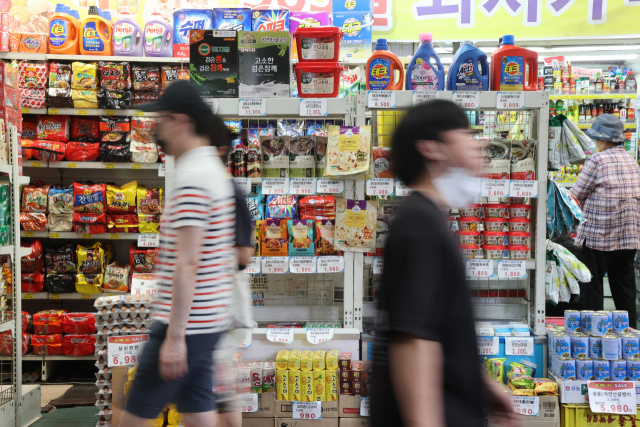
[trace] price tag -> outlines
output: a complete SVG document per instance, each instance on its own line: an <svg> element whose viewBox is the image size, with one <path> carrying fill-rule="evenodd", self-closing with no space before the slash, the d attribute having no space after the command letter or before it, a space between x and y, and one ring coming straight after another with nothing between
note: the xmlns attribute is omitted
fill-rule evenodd
<svg viewBox="0 0 640 427"><path fill-rule="evenodd" d="M88 111L84 109L79 109L81 110L77 110L77 115L88 115Z"/></svg>
<svg viewBox="0 0 640 427"><path fill-rule="evenodd" d="M539 396L511 396L512 404L515 412L522 415L531 416L538 416L540 408Z"/></svg>
<svg viewBox="0 0 640 427"><path fill-rule="evenodd" d="M266 99L251 98L249 99L239 99L239 116L266 116Z"/></svg>
<svg viewBox="0 0 640 427"><path fill-rule="evenodd" d="M271 342L289 344L293 343L294 337L294 330L291 328L267 328L266 335L267 339Z"/></svg>
<svg viewBox="0 0 640 427"><path fill-rule="evenodd" d="M293 405L293 413L292 418L295 419L313 420L322 418L322 413L321 402L302 402L294 401L292 407Z"/></svg>
<svg viewBox="0 0 640 427"><path fill-rule="evenodd" d="M500 260L498 263L498 278L519 279L526 278L526 261L516 260Z"/></svg>
<svg viewBox="0 0 640 427"><path fill-rule="evenodd" d="M409 196L413 191L413 190L406 186L402 181L398 180L396 180L395 194L398 196Z"/></svg>
<svg viewBox="0 0 640 427"><path fill-rule="evenodd" d="M32 231L25 231L24 233L24 237L34 237L34 232Z"/></svg>
<svg viewBox="0 0 640 427"><path fill-rule="evenodd" d="M240 188L242 191L243 195L248 195L251 191L251 179L249 178L233 178L233 179Z"/></svg>
<svg viewBox="0 0 640 427"><path fill-rule="evenodd" d="M239 345L239 347L251 347L252 341L252 329L243 329L243 335Z"/></svg>
<svg viewBox="0 0 640 427"><path fill-rule="evenodd" d="M366 397L361 397L360 410L360 416L365 416L369 417L370 415L370 398Z"/></svg>
<svg viewBox="0 0 640 427"><path fill-rule="evenodd" d="M436 99L438 98L438 92L436 91L420 91L414 90L412 96L412 105L415 106L418 104L425 102L429 100Z"/></svg>
<svg viewBox="0 0 640 427"><path fill-rule="evenodd" d="M60 294L49 294L49 299L53 299L58 300L60 299Z"/></svg>
<svg viewBox="0 0 640 427"><path fill-rule="evenodd" d="M525 109L525 97L524 92L497 92L497 109L510 109L508 110L517 109Z"/></svg>
<svg viewBox="0 0 640 427"><path fill-rule="evenodd" d="M137 110L134 112L134 116L137 117L143 117L145 113L143 111Z"/></svg>
<svg viewBox="0 0 640 427"><path fill-rule="evenodd" d="M138 235L137 243L138 247L151 248L159 247L160 243L160 233L143 233Z"/></svg>
<svg viewBox="0 0 640 427"><path fill-rule="evenodd" d="M109 337L107 346L108 356L108 367L125 366L133 365L139 362L142 351L149 338L149 334L143 334L141 335L133 335L127 336Z"/></svg>
<svg viewBox="0 0 640 427"><path fill-rule="evenodd" d="M475 91L454 91L452 97L452 102L462 108L471 109L478 109L480 106L480 96L481 92Z"/></svg>
<svg viewBox="0 0 640 427"><path fill-rule="evenodd" d="M484 179L481 183L481 191L480 196L485 197L505 197L509 196L509 185L510 181L506 180L494 180Z"/></svg>
<svg viewBox="0 0 640 427"><path fill-rule="evenodd" d="M131 165L132 169L136 169L138 170L142 168L142 165L138 163L132 163Z"/></svg>
<svg viewBox="0 0 640 427"><path fill-rule="evenodd" d="M50 238L55 239L59 239L60 237L60 233L58 232L51 232L49 235Z"/></svg>
<svg viewBox="0 0 640 427"><path fill-rule="evenodd" d="M118 240L120 239L120 235L115 233L111 234L110 235L110 239L113 240Z"/></svg>
<svg viewBox="0 0 640 427"><path fill-rule="evenodd" d="M68 162L66 165L67 168L77 168L77 163L72 162Z"/></svg>
<svg viewBox="0 0 640 427"><path fill-rule="evenodd" d="M30 114L30 108L23 107L21 108L22 114Z"/></svg>
<svg viewBox="0 0 640 427"><path fill-rule="evenodd" d="M115 110L105 110L105 115L108 116L115 116Z"/></svg>
<svg viewBox="0 0 640 427"><path fill-rule="evenodd" d="M384 196L393 195L394 185L394 179L390 178L374 178L366 180L366 194L373 196Z"/></svg>
<svg viewBox="0 0 640 427"><path fill-rule="evenodd" d="M22 295L22 299L33 299L34 296L33 293L23 293Z"/></svg>
<svg viewBox="0 0 640 427"><path fill-rule="evenodd" d="M166 175L166 165L165 163L161 163L158 168L158 176L161 177L165 177Z"/></svg>
<svg viewBox="0 0 640 427"><path fill-rule="evenodd" d="M510 180L509 195L511 197L523 197L534 198L538 196L538 181L518 180Z"/></svg>
<svg viewBox="0 0 640 427"><path fill-rule="evenodd" d="M344 257L340 256L322 256L317 258L317 273L338 273L344 271Z"/></svg>
<svg viewBox="0 0 640 427"><path fill-rule="evenodd" d="M499 352L499 337L477 337L477 346L479 355L497 355Z"/></svg>
<svg viewBox="0 0 640 427"><path fill-rule="evenodd" d="M289 272L289 257L263 257L261 263L261 270L263 274L283 274Z"/></svg>
<svg viewBox="0 0 640 427"><path fill-rule="evenodd" d="M251 393L249 394L238 394L239 404L241 408L241 412L253 413L258 411L258 393Z"/></svg>
<svg viewBox="0 0 640 427"><path fill-rule="evenodd" d="M633 415L637 414L637 409L635 391L635 383L632 381L587 381L589 403L591 411L595 413L605 413Z"/></svg>
<svg viewBox="0 0 640 427"><path fill-rule="evenodd" d="M92 235L90 234L82 234L82 239L92 239Z"/></svg>
<svg viewBox="0 0 640 427"><path fill-rule="evenodd" d="M159 281L159 278L153 274L135 273L132 278L131 285L131 294L134 295L152 295L152 296L156 294Z"/></svg>
<svg viewBox="0 0 640 427"><path fill-rule="evenodd" d="M512 337L505 337L505 354L508 355L518 356L525 355L529 356L534 354L534 337L524 337L520 338Z"/></svg>
<svg viewBox="0 0 640 427"><path fill-rule="evenodd" d="M33 167L38 167L38 168L42 167L42 163L39 161L32 161L30 166Z"/></svg>
<svg viewBox="0 0 640 427"><path fill-rule="evenodd" d="M105 169L115 169L115 163L105 163Z"/></svg>
<svg viewBox="0 0 640 427"><path fill-rule="evenodd" d="M218 111L219 101L217 98L203 98L204 103L211 109L214 114L217 114Z"/></svg>
<svg viewBox="0 0 640 427"><path fill-rule="evenodd" d="M307 330L307 341L312 344L320 344L328 341L332 339L334 335L334 330L331 328L312 328Z"/></svg>
<svg viewBox="0 0 640 427"><path fill-rule="evenodd" d="M256 274L260 273L261 261L261 257L251 257L249 262L246 267L245 271L249 274Z"/></svg>
<svg viewBox="0 0 640 427"><path fill-rule="evenodd" d="M395 91L388 90L390 91L368 91L368 108L378 109L389 108L394 108L396 100L395 97Z"/></svg>
<svg viewBox="0 0 640 427"><path fill-rule="evenodd" d="M262 181L262 194L287 194L289 191L289 179L285 178L264 178Z"/></svg>
<svg viewBox="0 0 640 427"><path fill-rule="evenodd" d="M375 257L373 261L373 274L375 275L379 275L383 273L384 263L384 258L382 257Z"/></svg>
<svg viewBox="0 0 640 427"><path fill-rule="evenodd" d="M299 116L307 116L311 117L316 116L327 116L327 99L300 99L300 107Z"/></svg>
<svg viewBox="0 0 640 427"><path fill-rule="evenodd" d="M467 278L468 277L485 278L493 276L493 260L472 259L468 259L465 263L465 269Z"/></svg>
<svg viewBox="0 0 640 427"><path fill-rule="evenodd" d="M336 180L332 180L324 178L317 178L317 193L334 194L340 194L344 192L344 181Z"/></svg>
<svg viewBox="0 0 640 427"><path fill-rule="evenodd" d="M289 265L290 273L305 274L310 274L316 272L316 258L311 256L301 257L295 257L290 257Z"/></svg>
<svg viewBox="0 0 640 427"><path fill-rule="evenodd" d="M52 108L48 109L48 114L51 115L55 115L59 114L58 109L50 109Z"/></svg>
<svg viewBox="0 0 640 427"><path fill-rule="evenodd" d="M311 195L316 193L316 178L291 178L289 185L289 194L307 195Z"/></svg>

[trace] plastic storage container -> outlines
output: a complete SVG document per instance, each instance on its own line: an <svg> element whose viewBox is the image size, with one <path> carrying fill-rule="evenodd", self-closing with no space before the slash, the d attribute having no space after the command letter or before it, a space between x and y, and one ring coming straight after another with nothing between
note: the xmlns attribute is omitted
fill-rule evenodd
<svg viewBox="0 0 640 427"><path fill-rule="evenodd" d="M410 90L428 91L429 90L445 90L445 84L444 68L432 44L432 33L420 34L420 46L409 64L407 69L405 89Z"/></svg>
<svg viewBox="0 0 640 427"><path fill-rule="evenodd" d="M378 39L374 52L367 62L366 75L367 90L402 90L403 86L404 68L402 63L397 56L388 50L387 39Z"/></svg>
<svg viewBox="0 0 640 427"><path fill-rule="evenodd" d="M472 45L472 41L464 41L462 45L454 56L447 76L447 90L454 91L485 91L489 90L489 68L487 60L487 56L483 51Z"/></svg>
<svg viewBox="0 0 640 427"><path fill-rule="evenodd" d="M514 35L505 35L502 39L501 46L495 50L491 57L491 90L498 91L538 91L538 53L521 47L515 46Z"/></svg>
<svg viewBox="0 0 640 427"><path fill-rule="evenodd" d="M335 27L298 27L294 34L295 41L300 62L336 62L339 60L340 46L340 41L343 35L339 28Z"/></svg>
<svg viewBox="0 0 640 427"><path fill-rule="evenodd" d="M119 14L119 18L114 25L114 33L113 37L114 41L113 47L114 55L119 56L143 56L143 43L142 30L138 23L131 15L127 6L121 6Z"/></svg>
<svg viewBox="0 0 640 427"><path fill-rule="evenodd" d="M56 9L49 22L49 35L48 48L50 53L57 54L64 54L77 55L80 53L79 44L80 24L79 20L75 18L70 9L62 4L57 4Z"/></svg>
<svg viewBox="0 0 640 427"><path fill-rule="evenodd" d="M337 97L339 92L340 76L342 67L337 63L297 63L295 67L299 98L320 98Z"/></svg>

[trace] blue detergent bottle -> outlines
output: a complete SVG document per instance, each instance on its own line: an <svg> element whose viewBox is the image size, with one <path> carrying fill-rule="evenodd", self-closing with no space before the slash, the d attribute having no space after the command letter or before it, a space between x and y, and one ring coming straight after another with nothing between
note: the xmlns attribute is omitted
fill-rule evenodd
<svg viewBox="0 0 640 427"><path fill-rule="evenodd" d="M487 59L487 55L481 50L473 45L471 41L464 41L463 44L456 53L452 60L447 77L447 90L452 91L485 91L489 90L489 69Z"/></svg>
<svg viewBox="0 0 640 427"><path fill-rule="evenodd" d="M445 90L445 80L444 69L440 60L432 44L432 33L424 33L420 35L420 46L409 64L407 71L405 89L422 91L441 90Z"/></svg>

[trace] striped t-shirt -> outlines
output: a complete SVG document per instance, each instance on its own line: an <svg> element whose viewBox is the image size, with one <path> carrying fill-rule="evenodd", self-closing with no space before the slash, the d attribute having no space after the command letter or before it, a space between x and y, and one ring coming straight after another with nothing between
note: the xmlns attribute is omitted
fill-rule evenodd
<svg viewBox="0 0 640 427"><path fill-rule="evenodd" d="M235 211L234 190L232 182L217 154L215 147L202 147L188 151L175 161L175 187L171 190L166 203L164 227L161 235L159 263L158 267L159 283L157 295L154 304L154 320L164 323L169 323L173 284L177 255L177 232L180 227L191 226L202 227L205 231L197 272L195 293L186 331L188 335L222 332L228 329L230 322L230 306L232 298L233 277L236 265L235 238Z"/></svg>

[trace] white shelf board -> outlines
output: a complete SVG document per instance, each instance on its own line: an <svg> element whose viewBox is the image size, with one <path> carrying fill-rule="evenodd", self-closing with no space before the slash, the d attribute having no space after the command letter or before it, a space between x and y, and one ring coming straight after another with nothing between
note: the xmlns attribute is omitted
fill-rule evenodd
<svg viewBox="0 0 640 427"><path fill-rule="evenodd" d="M536 108L548 108L549 94L546 92L534 91L524 91L525 99L525 110ZM413 91L397 90L395 93L395 107L388 110L411 108L413 105ZM476 110L497 110L497 92L494 91L480 92L480 107ZM454 91L436 91L438 99L451 101L453 96Z"/></svg>
<svg viewBox="0 0 640 427"><path fill-rule="evenodd" d="M22 163L22 167L44 167L44 168L48 167L48 161L30 160L24 160L23 158Z"/></svg>
<svg viewBox="0 0 640 427"><path fill-rule="evenodd" d="M0 173L4 173L9 174L12 172L12 168L11 165L7 164L0 164Z"/></svg>
<svg viewBox="0 0 640 427"><path fill-rule="evenodd" d="M23 107L21 108L22 114L47 114L47 108L33 108Z"/></svg>
<svg viewBox="0 0 640 427"><path fill-rule="evenodd" d="M13 245L3 245L5 246L0 246L0 255L10 255L13 251Z"/></svg>
<svg viewBox="0 0 640 427"><path fill-rule="evenodd" d="M47 54L32 53L12 52L4 52L0 54L0 59L4 59L11 60L15 59L20 60L41 60L43 61L47 59Z"/></svg>
<svg viewBox="0 0 640 427"><path fill-rule="evenodd" d="M535 269L535 260L531 259L527 259L526 262L526 269L531 270ZM367 265L372 265L373 263L373 259L377 257L369 256L365 256L364 259L364 264ZM499 260L494 260L494 269L497 269L498 267ZM480 259L484 259L482 258L477 258Z"/></svg>
<svg viewBox="0 0 640 427"><path fill-rule="evenodd" d="M95 360L94 355L88 356L78 356L56 355L44 355L29 354L23 355L21 357L23 361L67 361L74 360L72 361L85 360ZM11 358L8 356L1 356L0 360L8 360Z"/></svg>
<svg viewBox="0 0 640 427"><path fill-rule="evenodd" d="M141 169L158 170L160 163L115 163L93 162L83 162L53 161L49 161L46 167L43 162L43 167L54 168L81 169Z"/></svg>
<svg viewBox="0 0 640 427"><path fill-rule="evenodd" d="M354 328L333 328L334 336L332 340L347 340L360 339L360 333L358 329ZM253 339L266 339L267 328L254 328L252 332ZM307 329L305 328L292 328L294 332L294 336L302 336L306 337ZM299 337L294 339L300 339Z"/></svg>
<svg viewBox="0 0 640 427"><path fill-rule="evenodd" d="M29 232L21 231L20 234L22 238L53 238L49 235L52 233L57 233L60 237L52 237L56 239L88 239L95 240L93 239L108 240L137 240L139 233L115 233L93 234L82 234L71 232L59 232L37 231ZM28 233L33 233L32 236L26 234Z"/></svg>
<svg viewBox="0 0 640 427"><path fill-rule="evenodd" d="M110 295L116 295L114 294L84 294L76 292L70 293L65 293L57 294L46 292L38 292L34 293L22 292L21 295L23 300L25 299L29 300L33 299L44 300L82 300L80 299L89 300L95 300L101 296Z"/></svg>
<svg viewBox="0 0 640 427"><path fill-rule="evenodd" d="M266 98L266 116L239 116L239 98L218 98L218 107L217 114L224 117L231 117L252 120L281 117L300 117L300 98ZM348 98L320 98L327 100L327 116L315 117L304 117L308 119L313 119L342 118L346 115L353 113L352 108L352 101Z"/></svg>

